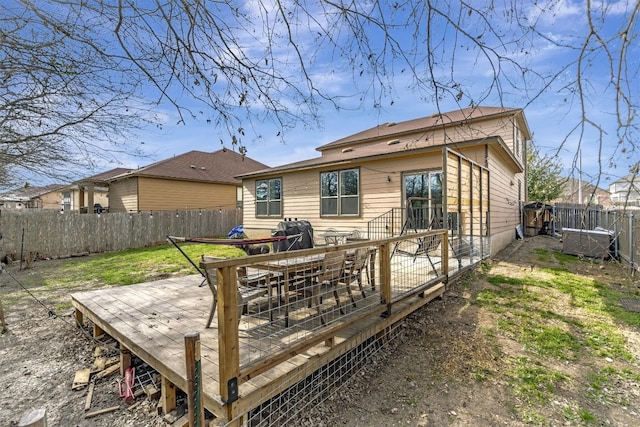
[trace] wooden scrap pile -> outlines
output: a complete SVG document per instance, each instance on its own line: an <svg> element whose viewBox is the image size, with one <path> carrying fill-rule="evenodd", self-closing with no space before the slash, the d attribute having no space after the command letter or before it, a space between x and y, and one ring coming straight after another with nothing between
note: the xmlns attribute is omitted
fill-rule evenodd
<svg viewBox="0 0 640 427"><path fill-rule="evenodd" d="M118 389L119 384L122 380L120 377L120 355L112 355L119 352L115 347L115 342L97 346L94 351L94 361L91 367L78 370L75 374L72 385L72 390L82 390L87 388L87 392L84 409L86 411L85 418L91 418L99 415L116 411L121 408L120 404L92 411L90 411L94 394L96 383L100 381L111 377L118 373L118 380L113 382L114 389ZM134 393L134 400L144 395L151 400L158 400L160 396L159 375L145 364L141 364L137 372L143 372L135 376ZM127 409L131 410L135 409L143 400L131 404Z"/></svg>

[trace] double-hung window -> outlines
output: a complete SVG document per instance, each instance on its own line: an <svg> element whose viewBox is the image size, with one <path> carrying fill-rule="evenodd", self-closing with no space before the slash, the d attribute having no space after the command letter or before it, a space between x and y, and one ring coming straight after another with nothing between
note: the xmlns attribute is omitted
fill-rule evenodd
<svg viewBox="0 0 640 427"><path fill-rule="evenodd" d="M281 178L272 178L274 179L256 180L256 216L281 216L282 212L282 182Z"/></svg>
<svg viewBox="0 0 640 427"><path fill-rule="evenodd" d="M347 170L324 172L320 174L321 212L321 216L355 216L359 215L360 198L359 193L359 169L349 169Z"/></svg>

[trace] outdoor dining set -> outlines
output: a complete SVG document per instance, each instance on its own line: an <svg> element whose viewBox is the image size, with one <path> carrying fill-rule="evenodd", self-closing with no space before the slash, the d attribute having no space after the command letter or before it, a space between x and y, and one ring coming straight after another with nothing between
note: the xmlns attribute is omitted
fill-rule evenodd
<svg viewBox="0 0 640 427"><path fill-rule="evenodd" d="M290 313L306 306L308 315L315 315L324 326L326 322L323 306L323 296L332 293L335 300L335 306L330 309L345 315L345 303L357 308L358 299L365 299L369 291L375 291L375 247L360 247L353 249L335 249L309 255L289 257L280 259L256 260L236 268L238 303L238 319L248 314L252 303L266 302L269 322L279 321L278 315L282 314L283 326L290 327ZM206 327L211 327L216 310L218 295L218 268L204 268L205 277L213 296L212 304ZM339 232L329 230L319 236L326 241L328 246L338 246L346 242L346 237L355 233ZM202 260L204 264L221 259L203 255ZM348 300L343 301L341 294L348 294Z"/></svg>

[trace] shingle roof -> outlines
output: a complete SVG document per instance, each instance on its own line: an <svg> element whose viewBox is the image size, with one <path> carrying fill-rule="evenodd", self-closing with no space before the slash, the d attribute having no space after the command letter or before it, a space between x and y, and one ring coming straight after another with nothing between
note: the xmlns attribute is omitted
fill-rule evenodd
<svg viewBox="0 0 640 427"><path fill-rule="evenodd" d="M276 167L247 173L243 177L257 176L326 165L348 164L364 158L374 158L379 156L400 155L407 153L428 150L442 146L442 142L429 139L429 131L437 130L443 127L454 126L460 123L513 116L522 112L522 109L497 107L474 107L396 123L386 123L318 147L318 151L322 152L322 156ZM503 143L500 137L490 136L476 140L468 140L456 145L493 142ZM522 121L526 135L530 135L526 122Z"/></svg>
<svg viewBox="0 0 640 427"><path fill-rule="evenodd" d="M88 183L96 185L103 185L112 178L119 175L130 172L132 169L124 168L116 168L88 177L77 180L72 183L72 185L82 185Z"/></svg>
<svg viewBox="0 0 640 427"><path fill-rule="evenodd" d="M1 199L6 200L12 199L13 200L29 200L36 197L59 190L66 186L62 184L51 184L46 186L31 186L24 188L19 188L1 195L0 196Z"/></svg>
<svg viewBox="0 0 640 427"><path fill-rule="evenodd" d="M634 183L638 181L640 181L640 176L636 173L630 173L615 181L610 184L610 186L617 184L621 184Z"/></svg>
<svg viewBox="0 0 640 427"><path fill-rule="evenodd" d="M445 126L449 126L461 122L466 122L489 119L498 116L504 116L513 115L523 110L522 109L499 107L486 107L478 106L439 114L437 113L429 116L396 123L385 123L324 145L316 149L319 151L323 151L345 145L362 142L374 139L397 137L404 134L417 132Z"/></svg>
<svg viewBox="0 0 640 427"><path fill-rule="evenodd" d="M150 165L115 176L110 179L112 181L130 177L139 176L171 179L193 181L238 184L242 183L235 176L267 168L269 167L266 165L228 149L224 148L212 153L194 150L177 156L154 163Z"/></svg>
<svg viewBox="0 0 640 427"><path fill-rule="evenodd" d="M104 181L127 172L131 172L131 169L125 168L115 168L83 179L83 181Z"/></svg>

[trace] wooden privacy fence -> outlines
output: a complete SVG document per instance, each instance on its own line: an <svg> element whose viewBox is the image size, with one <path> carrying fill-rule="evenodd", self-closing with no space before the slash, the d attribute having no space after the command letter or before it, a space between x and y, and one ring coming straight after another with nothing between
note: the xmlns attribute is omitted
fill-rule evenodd
<svg viewBox="0 0 640 427"><path fill-rule="evenodd" d="M628 267L631 274L636 271L640 271L640 211L627 210L625 211L602 211L599 227L613 231L617 241L616 251L618 256Z"/></svg>
<svg viewBox="0 0 640 427"><path fill-rule="evenodd" d="M556 224L558 229L565 228L592 230L599 228L612 231L616 239L614 256L618 258L628 266L630 274L640 270L640 211L634 210L608 210L600 206L588 206L577 204L556 204Z"/></svg>
<svg viewBox="0 0 640 427"><path fill-rule="evenodd" d="M0 231L2 235L0 242L0 255L10 255L17 260L21 254L31 253L46 257L60 257L83 253L97 253L137 248L165 242L167 235L198 237L215 237L226 236L230 229L242 223L242 209L216 209L208 210L122 212L98 214L61 213L57 211L41 210L4 210L0 212Z"/></svg>
<svg viewBox="0 0 640 427"><path fill-rule="evenodd" d="M566 203L562 204L558 203L555 205L556 211L556 229L568 228L592 230L601 226L601 221L603 213L605 212L602 206L597 205L570 204Z"/></svg>

